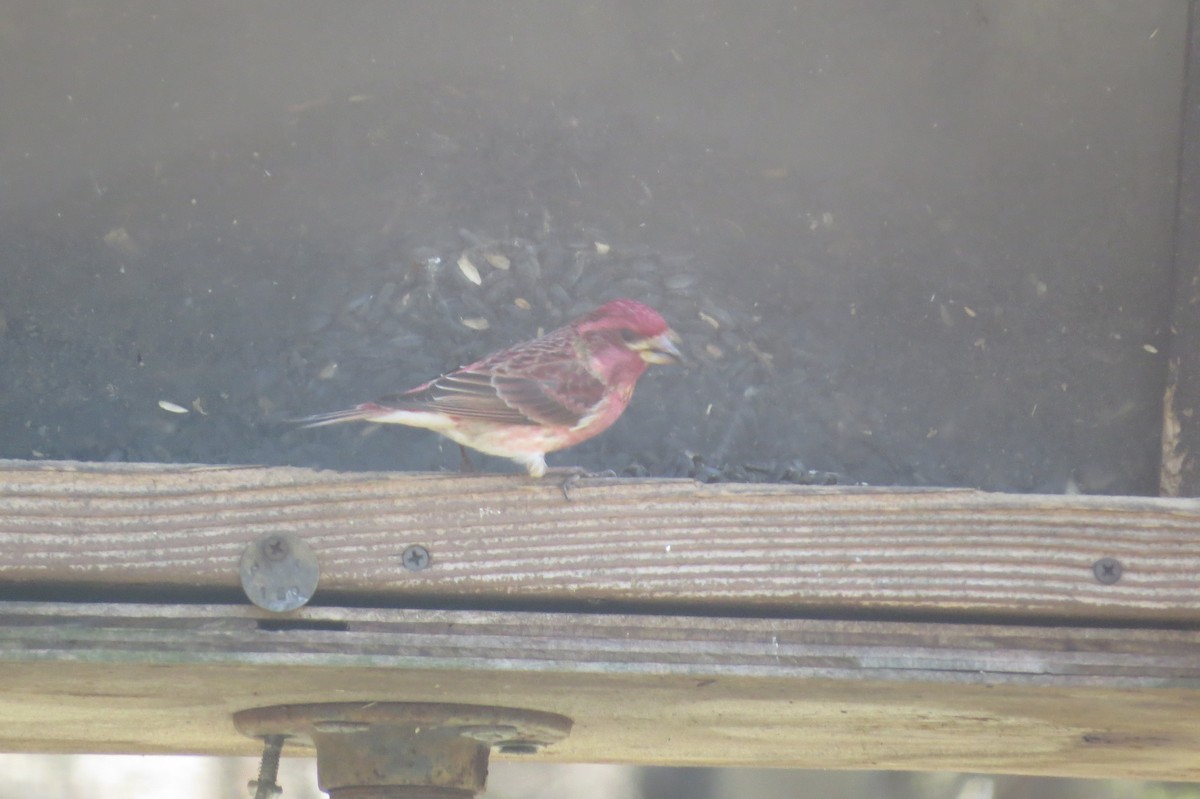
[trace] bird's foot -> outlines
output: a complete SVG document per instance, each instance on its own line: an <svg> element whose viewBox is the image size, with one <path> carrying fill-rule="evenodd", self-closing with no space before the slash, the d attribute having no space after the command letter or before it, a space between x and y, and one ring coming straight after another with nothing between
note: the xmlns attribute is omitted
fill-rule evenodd
<svg viewBox="0 0 1200 799"><path fill-rule="evenodd" d="M610 469L599 472L594 472L581 467L554 467L547 469L546 476L556 476L562 478L559 486L566 501L571 501L570 490L572 486L582 479L587 478L610 478L617 477L616 472Z"/></svg>

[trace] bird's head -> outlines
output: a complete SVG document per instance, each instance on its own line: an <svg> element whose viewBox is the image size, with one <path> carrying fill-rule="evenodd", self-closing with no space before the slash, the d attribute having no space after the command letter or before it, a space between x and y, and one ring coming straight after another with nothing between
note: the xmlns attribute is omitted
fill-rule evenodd
<svg viewBox="0 0 1200 799"><path fill-rule="evenodd" d="M677 346L680 339L656 310L642 303L628 299L618 299L609 302L581 318L577 324L577 331L584 335L599 333L615 341L628 350L636 354L647 364L681 363L683 356Z"/></svg>

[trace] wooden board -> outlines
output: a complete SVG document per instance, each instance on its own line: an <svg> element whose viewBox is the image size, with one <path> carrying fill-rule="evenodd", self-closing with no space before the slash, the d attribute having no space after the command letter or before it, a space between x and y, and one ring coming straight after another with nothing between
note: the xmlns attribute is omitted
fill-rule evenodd
<svg viewBox="0 0 1200 799"><path fill-rule="evenodd" d="M1200 501L1120 497L1001 495L960 490L828 489L772 485L703 485L688 481L582 480L565 500L556 483L523 477L320 472L302 469L0 462L0 590L7 596L76 597L82 587L119 599L133 590L207 589L233 600L239 595L238 559L247 544L270 532L296 532L315 548L322 572L318 600L481 607L556 607L607 606L806 615L918 617L1064 619L1109 623L1135 620L1190 625L1200 621ZM433 563L423 571L407 570L399 557L410 543L428 547ZM1119 559L1124 573L1114 585L1097 581L1092 564L1104 557Z"/></svg>
<svg viewBox="0 0 1200 799"><path fill-rule="evenodd" d="M960 770L1032 774L1196 780L1200 771L1200 633L1163 631L540 613L306 608L283 622L251 607L0 603L0 750L253 754L255 743L236 735L229 718L234 710L279 703L325 701L445 701L503 705L562 712L576 721L570 738L539 756L559 761L708 765L760 765L829 768Z"/></svg>
<svg viewBox="0 0 1200 799"><path fill-rule="evenodd" d="M562 761L984 771L1077 776L1200 780L1200 501L1141 498L994 495L962 490L824 489L663 481L583 481L566 500L555 483L514 476L348 474L294 469L0 462L0 597L0 749L23 751L253 753L229 721L234 710L291 702L428 701L497 704L564 713L577 722L570 740L539 756ZM237 564L246 545L273 531L299 534L315 548L323 574L316 605L273 616L243 603ZM433 560L423 571L406 569L399 557L409 543L427 546ZM1108 556L1123 564L1118 582L1098 581L1092 563Z"/></svg>

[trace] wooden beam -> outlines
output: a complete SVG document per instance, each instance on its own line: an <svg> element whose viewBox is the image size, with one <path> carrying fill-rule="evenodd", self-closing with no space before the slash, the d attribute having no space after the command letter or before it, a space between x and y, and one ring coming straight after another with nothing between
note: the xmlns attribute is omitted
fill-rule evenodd
<svg viewBox="0 0 1200 799"><path fill-rule="evenodd" d="M235 710L282 703L340 701L435 701L506 705L564 713L576 721L571 739L541 756L565 761L970 770L1056 775L1197 779L1200 738L1200 501L1143 498L1012 496L953 490L837 489L696 484L689 481L583 481L566 501L555 484L520 477L333 473L293 469L0 462L0 592L12 601L0 603L0 748L25 751L252 753L229 722ZM273 531L299 534L315 548L323 573L316 601L360 607L308 607L281 617L241 604L237 562L246 545ZM408 544L422 544L433 554L427 568L410 571L398 558ZM1119 580L1098 580L1092 564L1105 557L1120 561ZM173 605L185 590L232 604ZM92 602L15 601L22 597L92 597ZM602 608L638 609L638 615L600 614ZM523 605L557 612L498 611Z"/></svg>
<svg viewBox="0 0 1200 799"><path fill-rule="evenodd" d="M819 768L960 770L1028 774L1198 780L1200 772L1200 633L1118 628L1099 629L704 617L326 608L305 608L283 620L251 607L0 602L0 750L252 754L257 745L237 735L229 718L235 710L279 703L369 701L471 702L565 713L576 722L570 738L537 757L560 761L709 765L762 765Z"/></svg>
<svg viewBox="0 0 1200 799"><path fill-rule="evenodd" d="M1074 619L1082 624L1145 621L1194 626L1200 617L1200 501L1121 497L1004 495L966 491L697 484L691 481L584 480L574 487L568 502L554 482L523 477L321 472L307 469L13 462L0 462L0 585L6 596L74 597L81 588L121 597L132 590L209 590L233 599L239 591L238 560L246 545L268 532L295 532L311 544L320 560L322 600L486 607L506 603L577 609L585 602L631 607L854 617ZM400 556L410 543L427 547L433 561L422 571L405 569ZM1119 581L1100 582L1092 567L1106 557L1120 562Z"/></svg>

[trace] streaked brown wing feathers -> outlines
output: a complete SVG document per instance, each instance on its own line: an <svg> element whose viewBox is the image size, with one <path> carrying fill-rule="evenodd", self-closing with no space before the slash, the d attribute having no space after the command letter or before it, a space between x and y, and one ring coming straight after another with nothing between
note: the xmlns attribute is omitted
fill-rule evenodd
<svg viewBox="0 0 1200 799"><path fill-rule="evenodd" d="M537 377L475 371L464 369L440 377L413 391L379 399L379 404L394 408L435 411L457 416L510 424L551 424L571 427L577 424L603 396L604 384L570 360L540 364Z"/></svg>

